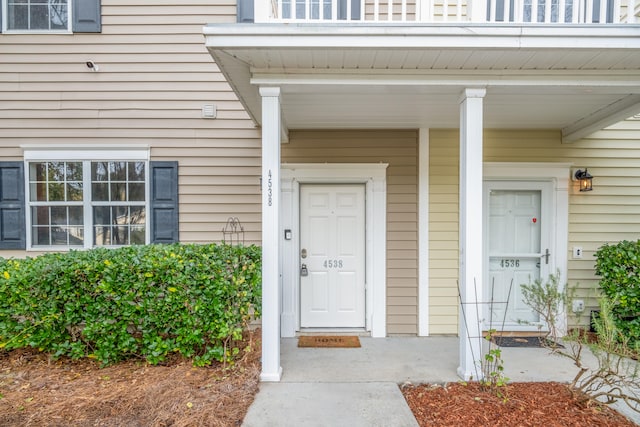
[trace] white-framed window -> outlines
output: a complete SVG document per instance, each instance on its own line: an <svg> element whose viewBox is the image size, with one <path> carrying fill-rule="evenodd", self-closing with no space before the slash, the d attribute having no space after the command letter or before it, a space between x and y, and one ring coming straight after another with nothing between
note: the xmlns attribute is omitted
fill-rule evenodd
<svg viewBox="0 0 640 427"><path fill-rule="evenodd" d="M4 0L2 4L5 20L4 27L6 31L24 31L65 32L71 31L71 0Z"/></svg>
<svg viewBox="0 0 640 427"><path fill-rule="evenodd" d="M0 33L16 34L29 33L67 34L72 33L101 33L101 15L102 9L101 0L0 0Z"/></svg>
<svg viewBox="0 0 640 427"><path fill-rule="evenodd" d="M89 248L97 246L110 247L149 243L149 237L149 163L147 150L100 151L74 152L63 150L49 151L25 151L26 236L28 249L67 248Z"/></svg>

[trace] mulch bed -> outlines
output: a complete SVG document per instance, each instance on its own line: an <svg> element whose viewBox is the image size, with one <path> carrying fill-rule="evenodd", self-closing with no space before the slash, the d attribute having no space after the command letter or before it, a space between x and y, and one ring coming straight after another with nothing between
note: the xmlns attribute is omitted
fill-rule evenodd
<svg viewBox="0 0 640 427"><path fill-rule="evenodd" d="M202 368L193 367L191 360L173 359L162 366L151 366L142 361L129 361L103 368L93 361L61 359L56 361L34 350L18 350L0 353L0 426L222 426L239 426L258 390L260 367L260 348L257 339L259 331L252 340L253 350L237 362L233 371L220 365Z"/></svg>
<svg viewBox="0 0 640 427"><path fill-rule="evenodd" d="M512 427L516 426L547 427L574 426L632 427L636 425L609 407L593 403L583 404L572 394L567 385L553 382L541 383L511 383L505 389L506 395L502 398L481 389L478 383L452 383L444 386L438 385L403 385L401 389L420 426L475 426Z"/></svg>

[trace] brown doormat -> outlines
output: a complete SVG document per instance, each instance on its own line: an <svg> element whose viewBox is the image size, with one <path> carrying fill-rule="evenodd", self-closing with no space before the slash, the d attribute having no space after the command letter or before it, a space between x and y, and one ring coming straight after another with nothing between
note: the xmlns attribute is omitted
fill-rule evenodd
<svg viewBox="0 0 640 427"><path fill-rule="evenodd" d="M300 336L298 340L298 347L323 348L356 348L361 347L358 336Z"/></svg>

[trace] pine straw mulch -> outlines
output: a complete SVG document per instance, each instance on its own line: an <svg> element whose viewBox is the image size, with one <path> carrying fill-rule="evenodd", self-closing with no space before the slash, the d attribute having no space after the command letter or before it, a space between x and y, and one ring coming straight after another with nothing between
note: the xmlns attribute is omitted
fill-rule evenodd
<svg viewBox="0 0 640 427"><path fill-rule="evenodd" d="M243 356L233 369L224 369L221 365L202 368L193 367L191 360L176 359L159 366L153 366L141 361L128 361L102 368L95 361L62 359L54 361L44 354L31 350L16 350L9 352L0 352L0 425L5 426L206 426L239 426L258 390L260 366L259 332L255 332L251 341L253 350Z"/></svg>
<svg viewBox="0 0 640 427"><path fill-rule="evenodd" d="M490 392L481 390L478 383L453 383L445 385L403 385L401 389L413 413L421 427L428 426L472 426L513 427L544 426L548 427L565 426L610 426L631 427L636 425L617 412L608 407L594 403L583 405L574 397L566 384L544 382L542 383L510 383L506 389L506 399L502 399Z"/></svg>

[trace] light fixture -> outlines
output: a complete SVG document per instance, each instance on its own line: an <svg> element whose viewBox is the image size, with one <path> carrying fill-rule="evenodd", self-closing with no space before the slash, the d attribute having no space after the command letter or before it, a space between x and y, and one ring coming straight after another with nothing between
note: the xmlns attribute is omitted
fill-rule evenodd
<svg viewBox="0 0 640 427"><path fill-rule="evenodd" d="M92 60L87 60L85 63L85 64L90 70L94 72L98 72L99 70L99 66Z"/></svg>
<svg viewBox="0 0 640 427"><path fill-rule="evenodd" d="M593 175L589 174L586 167L584 171L579 169L575 172L574 178L579 182L579 191L581 192L592 191L593 187L592 184Z"/></svg>

